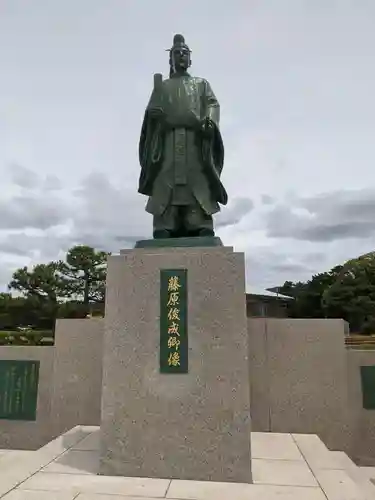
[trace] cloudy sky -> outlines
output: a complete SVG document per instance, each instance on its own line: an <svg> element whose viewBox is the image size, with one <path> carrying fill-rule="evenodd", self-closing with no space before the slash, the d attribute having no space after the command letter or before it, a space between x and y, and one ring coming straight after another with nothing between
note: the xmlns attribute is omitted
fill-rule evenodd
<svg viewBox="0 0 375 500"><path fill-rule="evenodd" d="M87 244L113 251L132 246L137 239L151 237L152 220L144 211L146 199L136 193L139 170L137 151L142 116L152 87L154 72L168 73L168 53L174 32L182 32L193 52L191 73L209 80L221 104L222 130L226 152L223 177L231 202L216 219L217 233L226 244L246 253L248 291L257 291L286 281L303 279L374 248L375 222L375 71L373 52L375 45L375 0L214 0L179 2L165 0L0 0L0 162L1 184L0 213L0 289L5 287L14 268L55 259L74 244Z"/></svg>

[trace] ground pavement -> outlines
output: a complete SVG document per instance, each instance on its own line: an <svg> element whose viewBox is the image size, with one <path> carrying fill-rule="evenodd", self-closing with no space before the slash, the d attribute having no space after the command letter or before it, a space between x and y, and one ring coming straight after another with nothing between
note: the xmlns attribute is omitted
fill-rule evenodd
<svg viewBox="0 0 375 500"><path fill-rule="evenodd" d="M361 500L375 500L375 468L357 467L344 452L329 451L316 435L266 433L252 433L252 458L253 484L202 482L178 480L97 476L98 466L99 428L78 426L36 451L0 450L0 498L6 500L151 500L165 498L172 500Z"/></svg>

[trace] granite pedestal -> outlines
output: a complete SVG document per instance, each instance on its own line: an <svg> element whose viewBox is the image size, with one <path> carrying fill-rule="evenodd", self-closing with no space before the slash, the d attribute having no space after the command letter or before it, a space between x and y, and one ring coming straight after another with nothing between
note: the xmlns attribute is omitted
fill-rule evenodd
<svg viewBox="0 0 375 500"><path fill-rule="evenodd" d="M100 473L106 475L234 482L251 482L250 417L250 399L247 328L245 305L245 282L244 255L226 247L187 248L140 248L122 251L120 255L110 257L108 263L104 343ZM159 364L160 324L160 269L186 269L188 286L188 374L161 374Z"/></svg>

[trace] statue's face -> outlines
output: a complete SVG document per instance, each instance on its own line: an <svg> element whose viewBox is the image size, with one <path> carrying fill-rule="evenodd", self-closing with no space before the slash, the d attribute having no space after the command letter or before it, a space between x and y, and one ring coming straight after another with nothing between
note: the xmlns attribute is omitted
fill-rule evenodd
<svg viewBox="0 0 375 500"><path fill-rule="evenodd" d="M177 48L173 49L172 56L175 68L178 69L178 68L186 70L189 66L190 62L190 54L188 49L184 47L179 47L181 48Z"/></svg>

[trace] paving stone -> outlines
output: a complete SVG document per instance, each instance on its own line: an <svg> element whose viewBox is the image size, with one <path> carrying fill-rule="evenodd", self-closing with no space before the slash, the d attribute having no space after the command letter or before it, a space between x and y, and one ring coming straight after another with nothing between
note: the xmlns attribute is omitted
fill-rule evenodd
<svg viewBox="0 0 375 500"><path fill-rule="evenodd" d="M131 500L160 500L160 497L132 497L120 495L115 495L90 494L82 493L84 494L80 494L74 499L77 500Z"/></svg>
<svg viewBox="0 0 375 500"><path fill-rule="evenodd" d="M203 482L173 480L168 491L167 498L179 500L229 500L227 499L239 500L328 500L320 488L309 487L289 486L262 485L252 484L226 483Z"/></svg>
<svg viewBox="0 0 375 500"><path fill-rule="evenodd" d="M363 475L370 479L375 479L375 467L359 467L359 468L363 473Z"/></svg>
<svg viewBox="0 0 375 500"><path fill-rule="evenodd" d="M148 497L146 496L164 497L171 481L165 479L135 478L84 475L50 473L40 472L26 481L21 486L22 489L47 491L65 491L79 493L94 493Z"/></svg>
<svg viewBox="0 0 375 500"><path fill-rule="evenodd" d="M80 441L74 445L73 445L72 449L75 450L94 451L98 451L100 446L100 430L101 429L97 428L89 435L81 441Z"/></svg>
<svg viewBox="0 0 375 500"><path fill-rule="evenodd" d="M319 486L313 474L305 462L301 461L273 460L254 459L252 462L253 480L254 483L265 484L299 486Z"/></svg>
<svg viewBox="0 0 375 500"><path fill-rule="evenodd" d="M252 433L252 443L253 457L252 464L254 484L224 483L140 478L97 476L98 464L99 428L78 426L35 452L15 450L0 450L0 498L7 500L153 500L165 497L177 500L249 500L375 500L375 487L371 486L375 468L357 467L344 452L329 451L316 435L298 435L271 433Z"/></svg>
<svg viewBox="0 0 375 500"><path fill-rule="evenodd" d="M97 451L69 450L54 461L42 469L42 472L55 473L85 474L97 474L99 470L99 456Z"/></svg>
<svg viewBox="0 0 375 500"><path fill-rule="evenodd" d="M253 432L251 435L251 440L252 458L263 459L299 460L303 461L303 457L296 443L291 434L269 433Z"/></svg>
<svg viewBox="0 0 375 500"><path fill-rule="evenodd" d="M344 467L335 454L331 453L317 435L307 434L292 434L293 438L305 459L313 471L321 469L343 469Z"/></svg>
<svg viewBox="0 0 375 500"><path fill-rule="evenodd" d="M323 469L315 472L316 477L328 499L329 500L364 500L365 496L357 484L342 470L323 470Z"/></svg>
<svg viewBox="0 0 375 500"><path fill-rule="evenodd" d="M51 492L33 491L22 490L16 489L18 490L14 490L3 497L2 500L75 500L77 494L66 492L54 492L53 497L51 497ZM112 500L115 500L112 496Z"/></svg>

